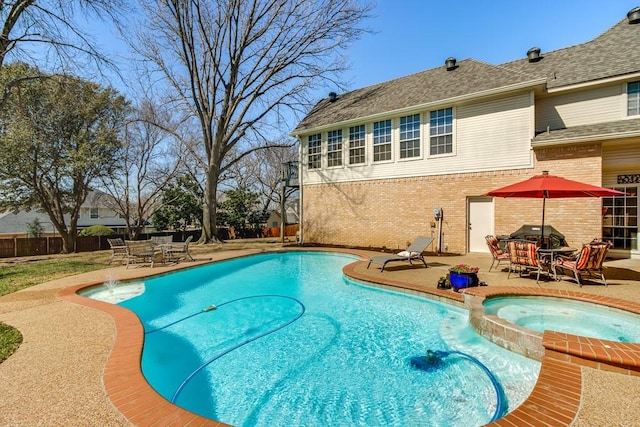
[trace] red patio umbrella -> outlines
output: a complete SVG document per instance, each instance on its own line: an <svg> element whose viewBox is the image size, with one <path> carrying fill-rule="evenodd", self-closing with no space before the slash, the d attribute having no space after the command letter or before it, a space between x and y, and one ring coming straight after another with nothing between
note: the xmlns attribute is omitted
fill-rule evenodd
<svg viewBox="0 0 640 427"><path fill-rule="evenodd" d="M549 175L547 170L540 175L536 175L526 180L488 192L486 196L502 197L506 198L510 197L527 198L543 198L541 242L543 242L544 232L545 210L546 198L569 198L592 197L603 197L624 195L625 193L615 190L579 182L553 175Z"/></svg>

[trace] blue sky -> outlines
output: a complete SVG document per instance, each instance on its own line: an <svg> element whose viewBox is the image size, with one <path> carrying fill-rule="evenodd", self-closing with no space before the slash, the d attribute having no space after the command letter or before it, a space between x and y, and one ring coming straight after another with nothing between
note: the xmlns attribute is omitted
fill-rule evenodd
<svg viewBox="0 0 640 427"><path fill-rule="evenodd" d="M376 33L366 35L356 42L347 53L351 68L342 79L349 89L356 89L442 65L447 57L453 56L459 60L471 58L493 64L497 64L525 57L528 49L534 46L541 47L542 53L589 41L626 17L627 12L640 4L640 0L538 0L534 1L510 0L452 0L446 1L424 0L377 0L375 15L366 25ZM124 45L116 41L113 33L104 27L97 36L99 42L113 54L124 53ZM318 98L326 96L323 92Z"/></svg>
<svg viewBox="0 0 640 427"><path fill-rule="evenodd" d="M559 49L591 40L626 17L627 12L640 4L640 0L539 0L533 1L511 0L442 1L428 0L379 0L375 12L376 16L368 25L378 33L368 35L357 41L348 54L352 69L344 78L352 90L442 65L450 55L460 60L472 58L492 64L498 64L525 57L528 49L535 46L540 47L543 52Z"/></svg>

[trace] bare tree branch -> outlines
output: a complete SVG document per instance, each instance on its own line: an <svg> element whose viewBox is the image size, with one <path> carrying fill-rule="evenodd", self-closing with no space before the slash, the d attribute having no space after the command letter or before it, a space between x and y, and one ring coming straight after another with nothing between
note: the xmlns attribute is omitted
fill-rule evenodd
<svg viewBox="0 0 640 427"><path fill-rule="evenodd" d="M136 26L140 30L134 47L164 78L173 95L196 120L199 129L198 146L189 148L191 153L199 155L205 178L203 232L202 242L215 241L217 184L227 170L245 157L266 146L265 141L286 131L275 126L285 126L312 106L311 95L326 84L341 87L338 76L345 70L344 49L366 31L361 24L369 15L372 5L363 0L157 0L140 4L145 16Z"/></svg>

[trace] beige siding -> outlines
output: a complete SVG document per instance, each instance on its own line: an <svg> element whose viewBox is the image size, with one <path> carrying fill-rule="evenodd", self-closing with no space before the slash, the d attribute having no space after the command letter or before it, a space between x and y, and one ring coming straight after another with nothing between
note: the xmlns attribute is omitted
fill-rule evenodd
<svg viewBox="0 0 640 427"><path fill-rule="evenodd" d="M548 126L551 130L583 125L620 120L626 117L626 99L623 85L617 84L595 89L536 99L536 132L546 131Z"/></svg>
<svg viewBox="0 0 640 427"><path fill-rule="evenodd" d="M438 156L429 156L429 111L422 111L421 144L421 157L413 159L399 159L399 117L392 117L392 138L393 152L391 161L378 163L373 163L372 132L372 123L366 123L366 147L367 163L362 166L348 166L347 138L348 128L343 129L345 156L345 164L340 167L326 169L326 132L322 132L323 144L323 168L319 170L303 170L303 183L314 184L330 182L346 182L381 179L390 179L503 169L513 169L532 166L530 143L533 133L533 127L531 97L528 92L509 98L454 107L454 153ZM306 135L301 138L304 155L306 152Z"/></svg>
<svg viewBox="0 0 640 427"><path fill-rule="evenodd" d="M532 122L529 118L531 111L529 94L519 96L488 103L478 104L457 108L457 156L456 163L458 168L455 172L518 168L531 166L530 140L533 136Z"/></svg>

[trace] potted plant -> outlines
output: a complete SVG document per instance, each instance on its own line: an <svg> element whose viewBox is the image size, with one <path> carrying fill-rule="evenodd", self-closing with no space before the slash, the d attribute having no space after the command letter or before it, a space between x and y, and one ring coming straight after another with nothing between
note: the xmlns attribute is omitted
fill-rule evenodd
<svg viewBox="0 0 640 427"><path fill-rule="evenodd" d="M454 266L449 269L449 280L453 289L457 292L460 289L468 287L478 286L478 278L477 274L480 268L464 264L459 264Z"/></svg>

